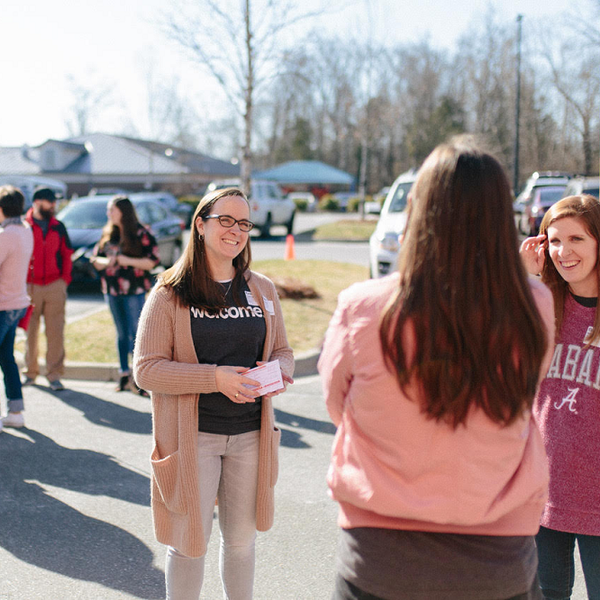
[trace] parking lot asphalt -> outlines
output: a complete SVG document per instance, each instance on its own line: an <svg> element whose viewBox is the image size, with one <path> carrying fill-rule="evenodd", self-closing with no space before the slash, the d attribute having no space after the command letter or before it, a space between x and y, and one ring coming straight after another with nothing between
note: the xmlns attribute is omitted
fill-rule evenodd
<svg viewBox="0 0 600 600"><path fill-rule="evenodd" d="M18 430L7 428L0 434L0 600L107 600L133 598L164 599L164 547L154 540L149 505L149 457L151 450L151 421L149 400L127 392L115 393L113 383L65 379L66 391L53 392L42 384L25 388L26 428ZM258 535L255 595L256 600L308 600L329 598L333 587L333 568L337 532L335 503L327 497L325 477L334 430L323 405L318 377L301 378L290 390L276 399L276 416L282 430L280 479L276 488L276 520L272 530ZM202 599L222 598L217 563L217 526L207 556L206 580Z"/></svg>

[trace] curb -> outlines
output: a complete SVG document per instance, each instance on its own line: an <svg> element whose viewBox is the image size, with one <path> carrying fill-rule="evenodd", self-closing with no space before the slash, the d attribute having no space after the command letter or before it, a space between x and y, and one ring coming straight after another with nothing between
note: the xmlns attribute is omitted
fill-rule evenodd
<svg viewBox="0 0 600 600"><path fill-rule="evenodd" d="M100 381L117 381L120 376L118 363L102 363L69 361L65 363L63 377L66 379ZM314 350L299 355L295 360L295 366L294 377L302 377L317 374L317 364L320 354L320 350ZM15 357L20 370L23 366L23 356L16 353ZM45 375L45 365L44 361L40 361L40 375Z"/></svg>

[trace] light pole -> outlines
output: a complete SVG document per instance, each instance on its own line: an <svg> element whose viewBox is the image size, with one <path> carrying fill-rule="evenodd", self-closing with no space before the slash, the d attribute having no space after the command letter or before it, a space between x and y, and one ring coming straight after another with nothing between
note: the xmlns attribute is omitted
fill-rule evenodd
<svg viewBox="0 0 600 600"><path fill-rule="evenodd" d="M515 194L518 192L519 181L519 177L520 125L520 104L521 82L521 50L522 28L522 21L523 17L520 13L516 18L517 24L517 40L516 97L515 122L515 134L514 157L514 178L513 187Z"/></svg>

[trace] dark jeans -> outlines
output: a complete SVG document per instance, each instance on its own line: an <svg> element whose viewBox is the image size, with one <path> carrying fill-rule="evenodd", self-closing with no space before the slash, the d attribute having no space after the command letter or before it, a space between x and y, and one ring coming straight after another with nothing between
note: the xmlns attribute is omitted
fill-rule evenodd
<svg viewBox="0 0 600 600"><path fill-rule="evenodd" d="M23 398L19 370L14 357L14 344L16 331L19 320L25 315L26 308L4 311L0 311L0 367L4 375L4 381L5 391L8 402L8 410L15 412L23 411Z"/></svg>
<svg viewBox="0 0 600 600"><path fill-rule="evenodd" d="M382 598L363 591L354 585L338 575L336 579L336 587L331 600L386 600ZM506 599L508 600L541 600L541 594L539 588L539 583L536 577L532 586L528 592Z"/></svg>
<svg viewBox="0 0 600 600"><path fill-rule="evenodd" d="M105 295L117 330L117 347L121 373L125 374L129 374L128 354L133 351L135 338L139 319L145 300L145 294L139 294L135 295L117 295L119 296Z"/></svg>
<svg viewBox="0 0 600 600"><path fill-rule="evenodd" d="M595 536L563 532L541 527L536 539L539 560L538 573L543 594L546 599L557 600L568 600L571 596L574 580L574 550L576 540L578 545L589 600L600 600L600 536Z"/></svg>

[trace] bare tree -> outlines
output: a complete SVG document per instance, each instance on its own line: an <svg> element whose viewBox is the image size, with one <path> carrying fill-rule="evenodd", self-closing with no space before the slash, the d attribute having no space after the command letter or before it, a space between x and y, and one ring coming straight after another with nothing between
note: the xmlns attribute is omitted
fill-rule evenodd
<svg viewBox="0 0 600 600"><path fill-rule="evenodd" d="M182 84L177 74L166 75L158 69L158 61L154 53L150 51L145 54L145 60L142 68L145 82L146 101L145 130L150 139L174 144L181 147L192 148L197 147L199 134L197 125L200 121L196 111L188 96L182 89Z"/></svg>
<svg viewBox="0 0 600 600"><path fill-rule="evenodd" d="M297 23L310 17L315 13L300 11L293 0L184 0L180 0L168 14L163 27L168 37L187 51L189 57L199 63L218 82L229 101L243 119L244 127L241 168L242 184L245 190L249 190L252 156L252 141L256 96L263 84L277 72L277 59L281 54L284 32Z"/></svg>
<svg viewBox="0 0 600 600"><path fill-rule="evenodd" d="M600 0L586 0L582 3L576 3L566 15L566 22L569 28L579 33L592 44L597 46L600 45Z"/></svg>
<svg viewBox="0 0 600 600"><path fill-rule="evenodd" d="M92 73L88 75L87 82L77 78L71 74L67 76L67 82L68 88L72 97L72 101L69 113L66 119L66 125L71 136L85 135L89 132L91 123L95 120L100 112L112 103L111 92L111 86L105 82L98 82L96 74Z"/></svg>
<svg viewBox="0 0 600 600"><path fill-rule="evenodd" d="M565 103L565 118L569 118L569 123L580 135L582 162L581 166L587 175L593 172L597 150L594 143L596 129L600 128L600 48L593 44L585 44L581 42L581 35L568 35L554 47L547 40L543 50L543 55L547 62L554 87Z"/></svg>

